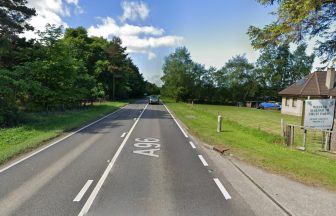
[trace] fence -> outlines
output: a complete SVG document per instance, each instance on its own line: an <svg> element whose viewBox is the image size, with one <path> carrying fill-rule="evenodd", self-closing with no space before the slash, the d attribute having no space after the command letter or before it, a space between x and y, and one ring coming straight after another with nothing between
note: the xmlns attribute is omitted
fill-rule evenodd
<svg viewBox="0 0 336 216"><path fill-rule="evenodd" d="M310 128L304 128L303 126L291 124L287 124L282 121L281 134L284 138L286 143L289 147L312 152L330 152L330 145L331 135L334 131L325 130L321 130Z"/></svg>

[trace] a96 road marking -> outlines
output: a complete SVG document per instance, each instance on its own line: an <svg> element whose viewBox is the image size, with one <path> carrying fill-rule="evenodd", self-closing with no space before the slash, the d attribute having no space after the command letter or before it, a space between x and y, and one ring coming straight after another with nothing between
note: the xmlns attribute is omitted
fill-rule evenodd
<svg viewBox="0 0 336 216"><path fill-rule="evenodd" d="M161 140L154 138L136 138L135 141L134 147L139 148L141 149L134 150L133 153L147 156L154 157L159 157L159 155L154 153L160 150L160 145L158 142Z"/></svg>

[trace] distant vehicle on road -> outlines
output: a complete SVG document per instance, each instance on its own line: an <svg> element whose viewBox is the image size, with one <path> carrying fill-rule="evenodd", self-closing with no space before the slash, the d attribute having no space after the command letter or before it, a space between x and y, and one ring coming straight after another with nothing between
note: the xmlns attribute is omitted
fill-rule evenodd
<svg viewBox="0 0 336 216"><path fill-rule="evenodd" d="M149 95L149 104L159 104L159 97L155 95L151 95L150 97Z"/></svg>
<svg viewBox="0 0 336 216"><path fill-rule="evenodd" d="M281 110L281 105L280 103L272 102L264 102L260 103L257 109L272 109Z"/></svg>

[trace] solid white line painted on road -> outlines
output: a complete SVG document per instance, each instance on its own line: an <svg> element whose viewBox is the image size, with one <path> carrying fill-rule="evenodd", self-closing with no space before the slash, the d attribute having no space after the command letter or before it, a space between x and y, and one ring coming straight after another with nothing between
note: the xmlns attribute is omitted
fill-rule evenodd
<svg viewBox="0 0 336 216"><path fill-rule="evenodd" d="M232 199L231 198L231 196L230 195L224 187L218 178L214 178L214 180L216 184L220 190L226 200Z"/></svg>
<svg viewBox="0 0 336 216"><path fill-rule="evenodd" d="M198 155L199 159L200 159L204 166L208 166L208 164L205 159L204 159L202 155Z"/></svg>
<svg viewBox="0 0 336 216"><path fill-rule="evenodd" d="M74 199L73 202L79 202L82 198L90 186L92 184L93 180L88 180L81 190Z"/></svg>
<svg viewBox="0 0 336 216"><path fill-rule="evenodd" d="M138 119L136 118L132 119L135 121Z"/></svg>
<svg viewBox="0 0 336 216"><path fill-rule="evenodd" d="M39 153L56 144L66 139L75 134L92 125L97 123L102 120L116 113L125 108L126 107L121 107L121 108L99 119L77 130L56 141L36 151L9 165L1 169L0 168L0 173L1 173L14 166L31 157Z"/></svg>
<svg viewBox="0 0 336 216"><path fill-rule="evenodd" d="M193 142L191 141L189 141L189 142L193 149L194 148L195 149L196 148Z"/></svg>
<svg viewBox="0 0 336 216"><path fill-rule="evenodd" d="M78 215L78 216L82 216L86 214L89 210L93 202L102 186L106 179L108 175L116 161L126 143L135 127L140 119L142 115L146 109L148 105L149 104L147 104L135 122L127 134L125 138L119 147L117 151L113 157L99 180L97 184L90 195L87 201L86 202Z"/></svg>
<svg viewBox="0 0 336 216"><path fill-rule="evenodd" d="M122 138L125 137L126 133L125 131L121 136Z"/></svg>
<svg viewBox="0 0 336 216"><path fill-rule="evenodd" d="M165 104L163 104L166 109L173 119L180 129L186 138L188 138L188 135L187 134L182 128L175 118L171 113L170 111Z"/></svg>

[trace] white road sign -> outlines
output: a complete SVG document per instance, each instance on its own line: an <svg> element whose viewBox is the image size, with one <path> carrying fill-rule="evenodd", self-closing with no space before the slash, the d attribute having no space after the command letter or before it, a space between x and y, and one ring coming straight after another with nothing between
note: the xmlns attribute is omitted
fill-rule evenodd
<svg viewBox="0 0 336 216"><path fill-rule="evenodd" d="M330 129L332 128L333 124L334 117L335 99L314 99L310 100L305 100L304 122L304 127L310 128L323 129L323 130Z"/></svg>

